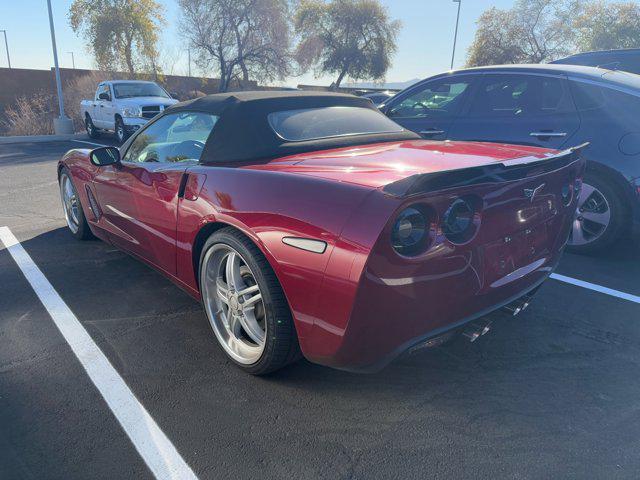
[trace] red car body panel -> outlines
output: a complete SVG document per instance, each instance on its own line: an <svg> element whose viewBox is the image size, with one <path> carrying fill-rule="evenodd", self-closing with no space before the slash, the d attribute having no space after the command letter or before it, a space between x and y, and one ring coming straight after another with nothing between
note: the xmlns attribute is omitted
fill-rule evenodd
<svg viewBox="0 0 640 480"><path fill-rule="evenodd" d="M560 189L581 175L585 164L576 161L560 171L543 173L503 183L488 183L424 193L406 198L386 194L381 187L413 175L471 167L523 157L544 158L555 152L540 148L478 143L407 141L315 152L241 165L131 164L98 168L89 163L87 150L70 151L61 161L71 172L90 225L95 235L128 251L164 273L198 299L198 249L214 229L231 224L253 240L273 267L290 305L303 354L311 361L340 368L361 369L384 364L412 344L490 311L536 288L555 268L568 235L575 204L563 205L559 198ZM431 247L417 257L400 257L391 246L390 233L397 212L418 201L432 210ZM474 238L460 246L447 240L439 223L451 202L461 195L473 195L482 200L481 226ZM283 244L285 235L321 240L329 245L322 255ZM545 183L544 194L526 199L523 189ZM95 196L93 207L87 192ZM184 196L178 195L183 181Z"/></svg>

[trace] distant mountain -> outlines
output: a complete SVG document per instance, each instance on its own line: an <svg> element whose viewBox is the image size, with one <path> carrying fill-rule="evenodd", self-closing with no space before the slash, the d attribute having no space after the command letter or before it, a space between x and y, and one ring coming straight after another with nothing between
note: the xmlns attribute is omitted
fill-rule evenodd
<svg viewBox="0 0 640 480"><path fill-rule="evenodd" d="M342 86L349 88L360 88L364 89L368 88L387 89L404 89L416 83L421 80L416 78L408 81L402 82L392 82L380 84L381 83L367 82L363 82L343 83Z"/></svg>

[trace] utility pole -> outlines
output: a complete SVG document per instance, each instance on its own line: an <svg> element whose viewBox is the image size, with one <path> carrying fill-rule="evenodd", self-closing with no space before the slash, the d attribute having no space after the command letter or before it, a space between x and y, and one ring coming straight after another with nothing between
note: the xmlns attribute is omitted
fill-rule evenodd
<svg viewBox="0 0 640 480"><path fill-rule="evenodd" d="M191 77L191 60L190 47L188 50L188 76Z"/></svg>
<svg viewBox="0 0 640 480"><path fill-rule="evenodd" d="M58 61L57 51L53 18L51 4L51 0L47 0L48 13L49 17L50 29L54 61L56 82L59 108L59 117L54 119L54 128L55 134L74 134L73 121L66 116L64 109L64 103L59 66Z"/></svg>
<svg viewBox="0 0 640 480"><path fill-rule="evenodd" d="M451 70L454 70L453 69L455 54L457 39L459 20L460 15L461 3L462 0L453 0L454 3L458 3L457 15L456 22L454 37L453 48L451 63Z"/></svg>
<svg viewBox="0 0 640 480"><path fill-rule="evenodd" d="M8 64L8 68L11 69L11 65L9 53L7 38L7 34L6 30L0 30L0 32L3 32L4 36L6 52L7 60Z"/></svg>
<svg viewBox="0 0 640 480"><path fill-rule="evenodd" d="M66 52L69 53L71 56L72 62L72 66L74 70L76 67L75 68L74 52L70 51L72 52Z"/></svg>

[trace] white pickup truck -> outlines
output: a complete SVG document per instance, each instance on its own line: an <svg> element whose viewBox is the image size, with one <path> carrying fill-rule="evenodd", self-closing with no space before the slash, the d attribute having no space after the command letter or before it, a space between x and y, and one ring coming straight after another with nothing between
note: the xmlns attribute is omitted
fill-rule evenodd
<svg viewBox="0 0 640 480"><path fill-rule="evenodd" d="M167 107L178 102L174 99L161 87L154 82L125 80L127 81L106 81L99 84L93 100L82 100L81 105L81 112L84 119L86 131L91 138L99 137L101 131L113 131L120 143L124 142L130 135Z"/></svg>

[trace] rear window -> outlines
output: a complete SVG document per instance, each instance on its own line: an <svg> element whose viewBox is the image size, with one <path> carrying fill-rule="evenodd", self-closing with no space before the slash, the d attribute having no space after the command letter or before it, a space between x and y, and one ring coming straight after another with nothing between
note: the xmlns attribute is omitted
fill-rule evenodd
<svg viewBox="0 0 640 480"><path fill-rule="evenodd" d="M268 115L268 120L271 127L278 136L288 141L304 141L344 136L402 132L403 128L376 110L358 107L333 106L335 107L328 107L292 110L273 112Z"/></svg>

